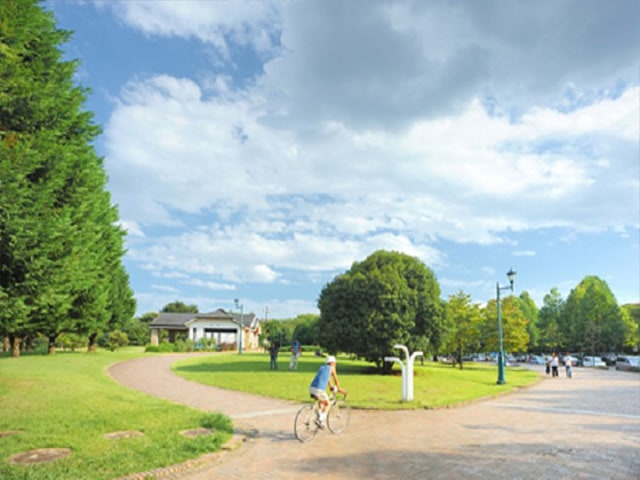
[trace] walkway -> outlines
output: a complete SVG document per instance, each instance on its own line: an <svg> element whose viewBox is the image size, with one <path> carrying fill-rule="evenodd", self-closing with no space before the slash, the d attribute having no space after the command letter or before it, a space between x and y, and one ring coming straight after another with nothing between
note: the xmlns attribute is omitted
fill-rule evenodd
<svg viewBox="0 0 640 480"><path fill-rule="evenodd" d="M622 372L575 368L574 378L545 379L535 386L509 395L452 409L388 412L354 410L348 431L339 436L321 433L309 444L301 444L293 437L292 424L298 404L228 391L187 381L171 373L169 365L189 354L141 358L115 365L108 371L118 382L149 394L207 411L221 411L231 416L239 430L249 433L248 439L239 449L221 456L217 460L193 469L161 477L168 480L337 479L487 479L583 479L640 480L640 375Z"/></svg>

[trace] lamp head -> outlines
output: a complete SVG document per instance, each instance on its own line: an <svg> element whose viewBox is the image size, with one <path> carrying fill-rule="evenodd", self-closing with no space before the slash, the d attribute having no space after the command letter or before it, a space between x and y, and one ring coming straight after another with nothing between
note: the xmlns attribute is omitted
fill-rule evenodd
<svg viewBox="0 0 640 480"><path fill-rule="evenodd" d="M517 272L513 271L513 270L511 267L507 274L506 274L510 283L511 287L512 291L515 278Z"/></svg>

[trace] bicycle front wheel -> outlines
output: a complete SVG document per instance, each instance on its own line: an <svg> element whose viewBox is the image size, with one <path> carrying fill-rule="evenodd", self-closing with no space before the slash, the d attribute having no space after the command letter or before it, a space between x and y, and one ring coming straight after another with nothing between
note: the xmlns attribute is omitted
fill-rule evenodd
<svg viewBox="0 0 640 480"><path fill-rule="evenodd" d="M316 422L316 413L312 405L304 405L298 412L295 418L294 425L294 432L297 439L304 443L311 441L317 433L319 428Z"/></svg>
<svg viewBox="0 0 640 480"><path fill-rule="evenodd" d="M337 400L335 404L331 406L328 414L327 423L329 429L332 433L337 434L344 432L349 424L351 411L349 406L345 400Z"/></svg>

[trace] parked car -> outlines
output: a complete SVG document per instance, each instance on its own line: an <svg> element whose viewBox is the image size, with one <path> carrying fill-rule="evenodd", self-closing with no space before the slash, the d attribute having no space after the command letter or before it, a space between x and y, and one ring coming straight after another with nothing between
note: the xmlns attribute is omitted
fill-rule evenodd
<svg viewBox="0 0 640 480"><path fill-rule="evenodd" d="M581 367L582 365L582 360L576 356L570 355L572 366ZM559 356L560 366L564 366L564 362L565 356L564 354L560 355Z"/></svg>
<svg viewBox="0 0 640 480"><path fill-rule="evenodd" d="M583 359L583 366L586 367L595 367L606 368L607 364L603 361L601 357L593 356L584 356Z"/></svg>
<svg viewBox="0 0 640 480"><path fill-rule="evenodd" d="M538 355L531 355L529 359L529 363L537 365L544 365L546 364L546 360L544 356Z"/></svg>
<svg viewBox="0 0 640 480"><path fill-rule="evenodd" d="M634 356L618 356L616 359L616 370L631 371L640 371L640 357Z"/></svg>
<svg viewBox="0 0 640 480"><path fill-rule="evenodd" d="M617 355L613 353L604 353L599 356L603 359L602 360L608 365L606 366L611 366L615 365L615 360L616 362Z"/></svg>

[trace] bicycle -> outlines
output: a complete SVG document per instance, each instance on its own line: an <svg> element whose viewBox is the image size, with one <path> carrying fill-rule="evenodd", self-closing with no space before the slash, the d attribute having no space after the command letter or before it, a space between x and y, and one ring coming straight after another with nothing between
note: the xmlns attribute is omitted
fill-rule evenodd
<svg viewBox="0 0 640 480"><path fill-rule="evenodd" d="M321 428L318 423L320 409L318 399L312 403L302 406L297 413L294 422L294 432L297 439L301 442L305 443L311 441L316 435ZM329 398L329 404L326 424L330 432L334 434L339 434L345 431L349 423L351 410L346 400L346 393L340 400L333 391Z"/></svg>

